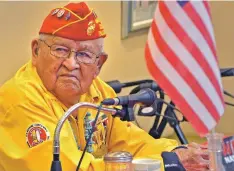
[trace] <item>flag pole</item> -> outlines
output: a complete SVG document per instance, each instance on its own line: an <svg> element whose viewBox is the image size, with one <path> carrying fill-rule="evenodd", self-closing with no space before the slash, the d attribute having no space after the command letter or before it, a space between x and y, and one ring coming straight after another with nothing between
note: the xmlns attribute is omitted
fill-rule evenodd
<svg viewBox="0 0 234 171"><path fill-rule="evenodd" d="M216 133L215 128L215 126L211 131L212 134L215 134Z"/></svg>

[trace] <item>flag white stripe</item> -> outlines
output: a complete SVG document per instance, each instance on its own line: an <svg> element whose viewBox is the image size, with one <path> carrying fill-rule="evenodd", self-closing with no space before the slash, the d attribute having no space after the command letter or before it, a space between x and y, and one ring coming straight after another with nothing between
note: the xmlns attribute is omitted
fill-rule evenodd
<svg viewBox="0 0 234 171"><path fill-rule="evenodd" d="M203 104L194 93L191 88L183 79L177 72L174 68L167 60L164 56L159 50L156 43L155 42L153 37L151 28L148 35L148 43L152 58L155 64L161 71L169 81L177 90L186 101L187 103L193 110L210 131L216 124L216 122L212 116Z"/></svg>
<svg viewBox="0 0 234 171"><path fill-rule="evenodd" d="M202 88L206 93L211 101L212 101L218 112L220 114L224 111L223 106L217 93L214 87L197 62L193 57L187 50L177 37L171 30L168 26L164 19L159 10L157 10L155 16L155 18L156 24L159 30L160 34L167 43L168 46L173 50L176 55L184 64L191 73L196 79Z"/></svg>
<svg viewBox="0 0 234 171"><path fill-rule="evenodd" d="M200 32L188 16L180 6L177 2L166 2L165 0L164 4L165 3L169 10L172 16L173 16L183 29L189 36L196 45L200 50L206 60L210 65L216 77L216 78L220 85L222 85L220 76L220 72L217 66L219 65L217 64L210 47L205 40Z"/></svg>
<svg viewBox="0 0 234 171"><path fill-rule="evenodd" d="M193 7L197 12L200 16L200 17L206 28L208 32L209 33L212 40L212 42L215 48L216 48L216 46L214 34L212 25L209 15L208 11L207 11L205 6L204 3L196 2L197 1L192 1L190 2Z"/></svg>

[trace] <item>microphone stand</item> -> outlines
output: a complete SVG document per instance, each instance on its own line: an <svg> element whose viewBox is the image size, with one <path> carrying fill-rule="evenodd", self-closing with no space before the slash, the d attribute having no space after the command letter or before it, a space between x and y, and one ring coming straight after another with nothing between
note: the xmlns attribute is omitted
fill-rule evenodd
<svg viewBox="0 0 234 171"><path fill-rule="evenodd" d="M172 117L176 119L176 120L174 120L167 119L167 121L169 124L174 130L182 145L183 144L188 144L188 142L180 126L178 121L175 121L177 120L177 116L176 115L173 109L171 108L173 107L167 106L166 110L164 115L167 116L168 116ZM174 106L174 104L171 100L170 104ZM162 123L158 126L160 127L161 124L164 124L164 122L160 122Z"/></svg>
<svg viewBox="0 0 234 171"><path fill-rule="evenodd" d="M122 108L124 115L121 117L120 117L122 121L134 121L135 119L133 107L135 105L122 105L123 108Z"/></svg>
<svg viewBox="0 0 234 171"><path fill-rule="evenodd" d="M97 109L100 107L97 105L85 102L81 102L83 103L78 103L69 108L62 117L57 124L57 125L54 132L53 149L53 159L51 167L51 171L62 171L61 163L59 158L60 152L60 134L62 127L64 123L72 113L74 111L81 107L88 107L93 109ZM101 111L103 111L111 113L113 115L114 115L119 112L118 111L118 110L110 108L102 108Z"/></svg>
<svg viewBox="0 0 234 171"><path fill-rule="evenodd" d="M153 137L157 139L160 138L162 133L161 133L163 130L159 132L159 130L157 128L160 120L160 116L157 116L156 114L155 120L153 125L149 131L149 134ZM164 103L158 103L156 107L156 112L160 114L162 112L163 104ZM164 99L165 96L162 90L160 90L159 93L160 99Z"/></svg>

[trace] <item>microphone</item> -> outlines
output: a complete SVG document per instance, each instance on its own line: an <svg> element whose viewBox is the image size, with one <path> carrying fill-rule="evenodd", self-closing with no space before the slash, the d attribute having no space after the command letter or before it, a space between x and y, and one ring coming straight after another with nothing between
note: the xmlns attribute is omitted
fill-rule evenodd
<svg viewBox="0 0 234 171"><path fill-rule="evenodd" d="M139 91L138 93L129 95L127 96L122 96L114 98L108 98L103 100L102 104L105 105L128 105L132 106L137 103L140 103L151 106L155 101L155 100L159 100L156 95L154 91L148 88L147 88Z"/></svg>
<svg viewBox="0 0 234 171"><path fill-rule="evenodd" d="M115 80L106 82L110 87L112 87L113 90L114 88L115 93L120 93L122 89L122 88L124 85L124 84L117 80Z"/></svg>
<svg viewBox="0 0 234 171"><path fill-rule="evenodd" d="M220 69L221 77L223 77L234 76L234 68L223 68L225 69Z"/></svg>

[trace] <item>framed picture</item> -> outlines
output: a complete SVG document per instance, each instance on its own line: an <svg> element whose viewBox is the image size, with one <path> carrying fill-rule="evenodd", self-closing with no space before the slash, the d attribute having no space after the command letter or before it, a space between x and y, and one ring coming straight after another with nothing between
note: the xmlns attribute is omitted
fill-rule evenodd
<svg viewBox="0 0 234 171"><path fill-rule="evenodd" d="M128 37L129 33L132 32L143 29L147 28L151 25L152 19L153 18L157 3L157 1L138 0L136 1L122 1L122 39Z"/></svg>

